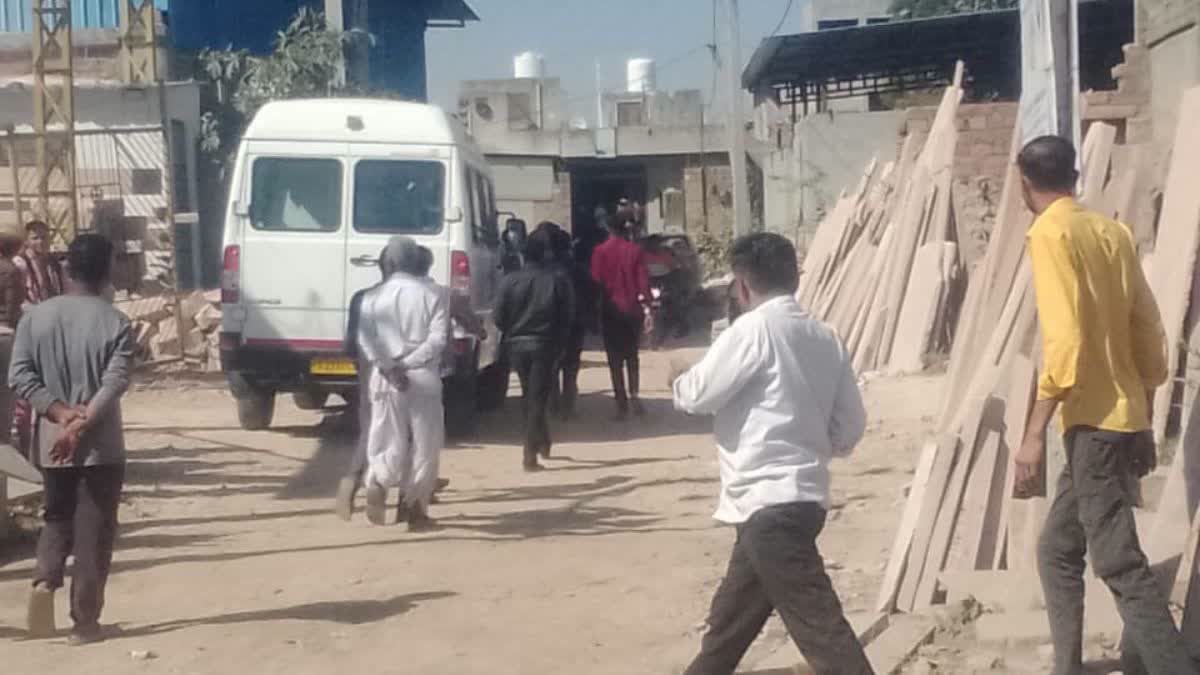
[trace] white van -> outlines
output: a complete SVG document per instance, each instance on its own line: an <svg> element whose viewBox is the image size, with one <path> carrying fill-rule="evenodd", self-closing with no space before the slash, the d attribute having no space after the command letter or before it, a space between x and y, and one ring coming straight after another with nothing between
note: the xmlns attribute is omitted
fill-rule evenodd
<svg viewBox="0 0 1200 675"><path fill-rule="evenodd" d="M448 416L463 415L461 423L472 424L478 393L478 375L496 360L497 332L489 317L499 279L499 236L492 175L483 155L458 121L434 106L381 100L323 99L272 102L262 108L247 129L237 155L225 219L221 356L243 428L260 429L270 426L277 392L291 392L300 408L322 408L331 393L353 401L356 381L355 363L344 352L349 300L357 291L380 282L377 256L392 235L408 235L434 252L433 279L457 293L466 295L489 331L482 342L455 327L453 375L447 381Z"/></svg>

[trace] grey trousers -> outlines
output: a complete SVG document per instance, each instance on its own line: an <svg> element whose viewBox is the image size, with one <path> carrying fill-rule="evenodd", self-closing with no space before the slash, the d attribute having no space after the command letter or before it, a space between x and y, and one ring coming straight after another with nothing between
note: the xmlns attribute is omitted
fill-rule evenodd
<svg viewBox="0 0 1200 675"><path fill-rule="evenodd" d="M840 601L825 571L824 562L816 546L816 540L825 523L826 512L816 503L794 503L763 508L737 528L737 538L726 575L714 596L708 622L709 628L703 639L700 653L686 671L684 675L732 675L745 653L761 631L772 611L778 612L795 643L817 675L871 675L873 671L853 630L845 618Z"/></svg>
<svg viewBox="0 0 1200 675"><path fill-rule="evenodd" d="M1134 497L1131 488L1136 482L1129 464L1135 435L1083 427L1073 427L1065 436L1067 462L1058 484L1058 491L1038 543L1038 561L1055 650L1055 675L1080 675L1082 669L1085 557L1089 552L1095 571L1113 593L1124 622L1122 669L1126 675L1195 675L1196 670L1170 614L1167 601L1140 546L1133 514Z"/></svg>
<svg viewBox="0 0 1200 675"><path fill-rule="evenodd" d="M71 616L76 627L91 628L99 625L112 558L118 523L118 513L125 472L125 464L53 468L44 470L44 525L38 542L34 584L43 583L52 590L63 587L67 560L70 555L74 561L70 598Z"/></svg>

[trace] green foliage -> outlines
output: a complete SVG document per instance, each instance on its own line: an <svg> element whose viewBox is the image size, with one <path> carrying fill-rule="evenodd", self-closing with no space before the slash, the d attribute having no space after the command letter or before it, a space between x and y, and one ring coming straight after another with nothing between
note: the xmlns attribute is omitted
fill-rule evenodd
<svg viewBox="0 0 1200 675"><path fill-rule="evenodd" d="M702 266L702 274L705 279L719 277L729 272L729 254L733 241L733 235L731 229L725 229L715 233L708 230L700 231L694 238L694 244Z"/></svg>
<svg viewBox="0 0 1200 675"><path fill-rule="evenodd" d="M206 50L199 55L197 66L197 78L214 85L201 122L201 149L223 168L228 166L245 127L256 112L266 103L272 100L337 96L352 93L344 81L343 66L347 35L330 29L321 13L303 7L282 31L277 32L273 52L260 58L242 50Z"/></svg>
<svg viewBox="0 0 1200 675"><path fill-rule="evenodd" d="M1018 8L1020 0L893 0L890 11L895 16L906 19L913 19L933 17L954 14Z"/></svg>

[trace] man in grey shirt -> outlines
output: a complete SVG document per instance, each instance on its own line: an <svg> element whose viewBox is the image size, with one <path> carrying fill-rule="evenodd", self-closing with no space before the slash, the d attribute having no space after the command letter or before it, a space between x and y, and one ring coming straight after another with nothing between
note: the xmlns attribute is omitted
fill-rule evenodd
<svg viewBox="0 0 1200 675"><path fill-rule="evenodd" d="M105 237L86 233L69 245L67 293L31 308L18 325L8 380L15 394L30 401L36 414L33 443L44 476L45 522L38 545L34 582L29 604L29 629L33 638L54 634L53 592L63 585L67 556L75 556L70 605L74 627L69 643L84 644L101 640L99 618L116 535L118 506L124 478L125 452L120 401L129 384L133 347L129 320L101 297L110 279L113 246Z"/></svg>

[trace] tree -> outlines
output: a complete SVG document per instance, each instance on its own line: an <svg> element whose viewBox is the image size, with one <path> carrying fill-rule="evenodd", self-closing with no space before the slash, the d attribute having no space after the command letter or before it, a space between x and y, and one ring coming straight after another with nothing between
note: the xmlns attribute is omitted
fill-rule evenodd
<svg viewBox="0 0 1200 675"><path fill-rule="evenodd" d="M211 83L201 121L201 149L218 167L218 174L222 181L246 126L258 110L267 102L280 99L326 97L354 93L346 84L343 74L344 53L348 39L346 34L329 28L321 13L303 7L282 31L277 33L272 52L264 57L255 56L244 50L204 50L198 58L198 78Z"/></svg>
<svg viewBox="0 0 1200 675"><path fill-rule="evenodd" d="M1019 7L1019 0L893 0L890 11L893 15L905 19L913 19L933 17L953 14L1007 9L1013 9Z"/></svg>

